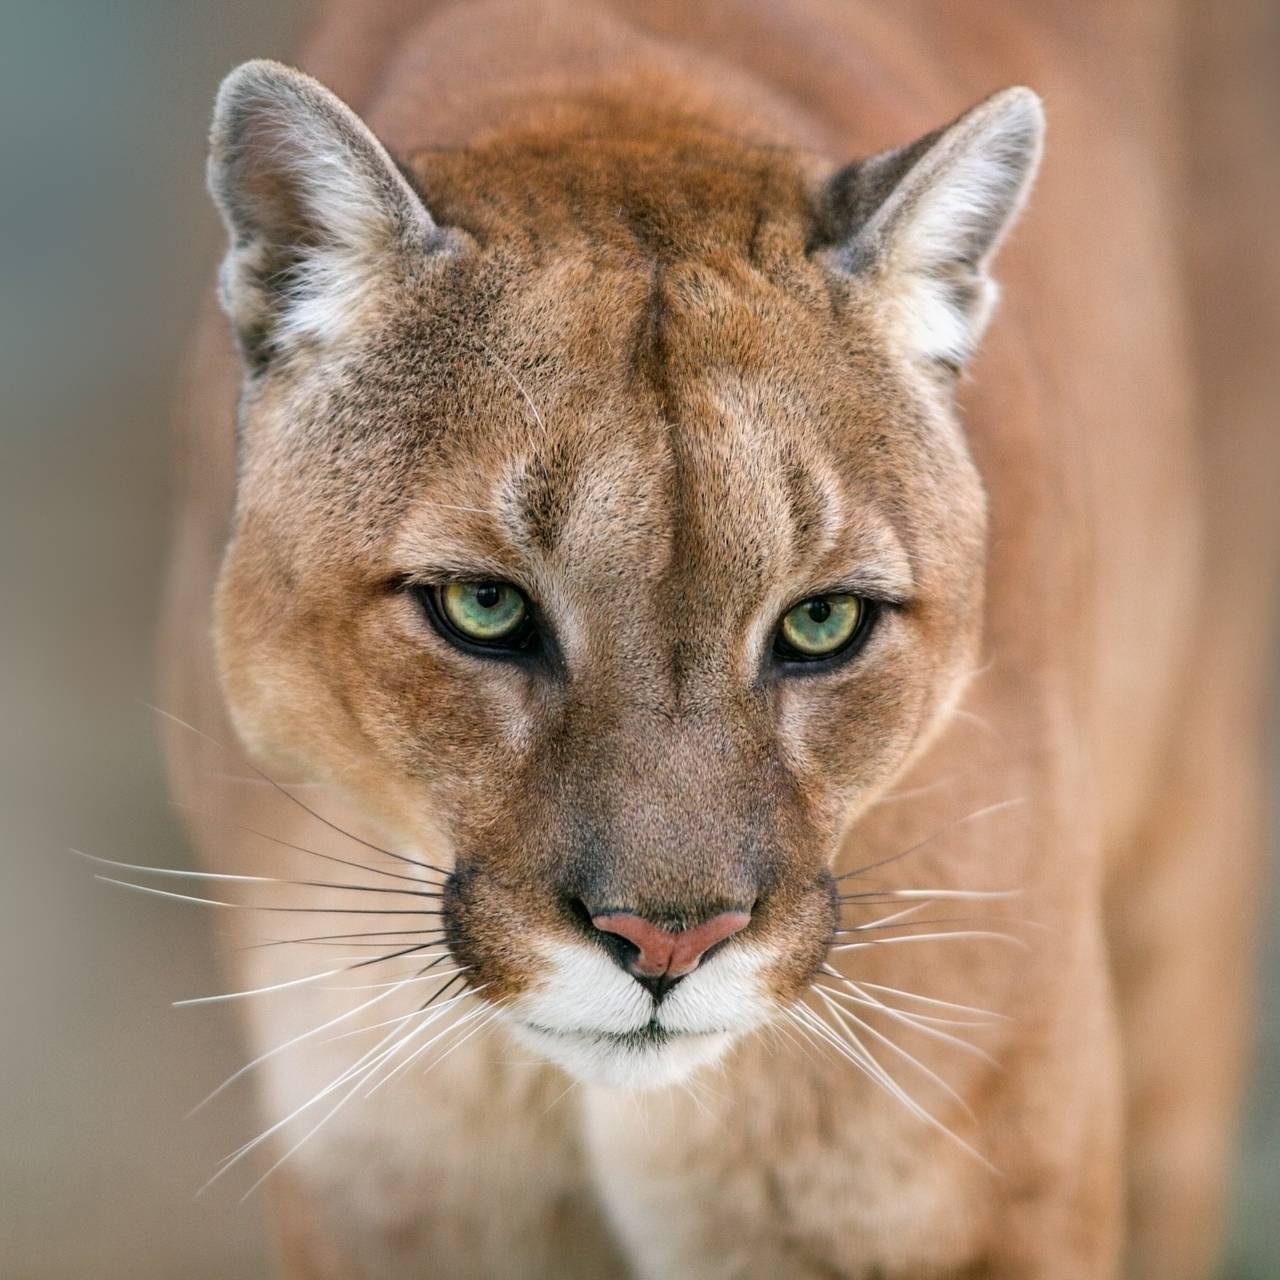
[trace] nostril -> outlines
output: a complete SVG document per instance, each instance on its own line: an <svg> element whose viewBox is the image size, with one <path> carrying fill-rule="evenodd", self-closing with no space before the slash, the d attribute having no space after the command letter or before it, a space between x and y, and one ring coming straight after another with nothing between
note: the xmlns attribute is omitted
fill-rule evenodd
<svg viewBox="0 0 1280 1280"><path fill-rule="evenodd" d="M570 915L590 933L595 929L592 921L592 912L581 898L574 896L565 896L564 901Z"/></svg>
<svg viewBox="0 0 1280 1280"><path fill-rule="evenodd" d="M566 899L569 914L581 928L583 933L601 945L617 965L627 973L633 973L632 965L639 959L639 949L631 942L619 934L599 927L595 922L597 915L578 897Z"/></svg>
<svg viewBox="0 0 1280 1280"><path fill-rule="evenodd" d="M745 929L750 922L750 912L737 910L720 913L692 929L684 930L677 938L668 972L674 976L682 976L696 968L705 954L717 945Z"/></svg>
<svg viewBox="0 0 1280 1280"><path fill-rule="evenodd" d="M678 931L671 931L640 915L624 911L601 912L591 916L591 922L597 931L625 940L637 953L623 966L652 990L651 980L661 980L664 989L696 968L707 951L745 928L750 920L750 913L742 910L722 912L694 927Z"/></svg>
<svg viewBox="0 0 1280 1280"><path fill-rule="evenodd" d="M668 972L676 940L679 936L636 914L618 911L599 914L592 917L592 925L601 932L614 935L631 944L636 953L628 966L633 974L643 977L660 977Z"/></svg>

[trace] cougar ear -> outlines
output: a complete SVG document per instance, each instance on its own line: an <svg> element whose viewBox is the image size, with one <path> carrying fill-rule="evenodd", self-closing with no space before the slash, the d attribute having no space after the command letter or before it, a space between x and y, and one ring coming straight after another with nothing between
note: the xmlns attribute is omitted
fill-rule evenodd
<svg viewBox="0 0 1280 1280"><path fill-rule="evenodd" d="M835 269L871 279L889 305L897 335L914 357L960 369L973 353L989 318L999 291L988 273L989 262L1021 208L1034 177L1042 149L1044 118L1040 98L1028 88L1014 87L996 93L949 124L909 145L848 166L829 182L820 205L819 243Z"/></svg>
<svg viewBox="0 0 1280 1280"><path fill-rule="evenodd" d="M292 342L302 339L328 341L341 334L398 254L427 252L444 238L428 212L379 141L347 106L312 78L277 63L252 60L226 77L218 93L211 133L208 181L232 241L220 275L221 297L248 366L259 369Z"/></svg>

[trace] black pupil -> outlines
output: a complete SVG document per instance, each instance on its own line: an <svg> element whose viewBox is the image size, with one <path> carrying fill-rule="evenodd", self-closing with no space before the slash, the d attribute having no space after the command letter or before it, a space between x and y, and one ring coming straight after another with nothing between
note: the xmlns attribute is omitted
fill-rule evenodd
<svg viewBox="0 0 1280 1280"><path fill-rule="evenodd" d="M501 597L501 590L497 585L485 584L475 588L475 600L477 604L486 609L491 609L497 605Z"/></svg>
<svg viewBox="0 0 1280 1280"><path fill-rule="evenodd" d="M819 598L810 601L807 605L807 612L812 622L819 624L824 623L831 615L831 605L827 600Z"/></svg>

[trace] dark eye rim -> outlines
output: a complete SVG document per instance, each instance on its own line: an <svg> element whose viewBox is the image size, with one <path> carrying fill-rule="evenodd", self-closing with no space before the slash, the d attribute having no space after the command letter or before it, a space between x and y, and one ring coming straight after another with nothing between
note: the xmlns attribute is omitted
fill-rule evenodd
<svg viewBox="0 0 1280 1280"><path fill-rule="evenodd" d="M481 640L461 632L449 618L441 598L444 589L460 580L432 583L410 582L406 587L417 601L430 624L443 639L460 650L483 658L526 657L537 651L540 632L536 608L527 594L516 584L496 579L475 579L473 584L502 586L517 592L525 604L525 616L514 631L495 640Z"/></svg>
<svg viewBox="0 0 1280 1280"><path fill-rule="evenodd" d="M865 645L885 608L885 602L846 590L833 590L824 592L815 592L796 601L781 614L775 627L771 652L774 667L784 672L795 671L812 674L841 665L855 656ZM847 640L839 647L826 653L810 654L794 648L785 641L782 631L782 620L793 610L811 600L842 595L854 595L859 600L862 612L858 624Z"/></svg>

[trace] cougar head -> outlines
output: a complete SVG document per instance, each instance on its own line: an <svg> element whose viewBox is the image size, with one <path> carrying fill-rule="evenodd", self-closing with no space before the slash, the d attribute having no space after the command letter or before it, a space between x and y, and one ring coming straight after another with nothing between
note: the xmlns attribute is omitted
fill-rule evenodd
<svg viewBox="0 0 1280 1280"><path fill-rule="evenodd" d="M835 170L806 155L710 135L506 133L468 148L392 158L364 124L321 85L278 64L247 63L223 84L214 123L210 183L232 238L220 285L244 362L238 500L217 598L217 641L225 693L243 740L262 757L301 761L407 847L445 849L444 932L469 981L520 1037L579 1077L648 1087L678 1078L796 999L823 961L834 927L832 861L841 833L917 751L975 663L983 598L985 499L952 403L952 386L987 321L995 293L987 263L1019 207L1038 159L1043 119L1033 92L1007 89L914 144Z"/></svg>

